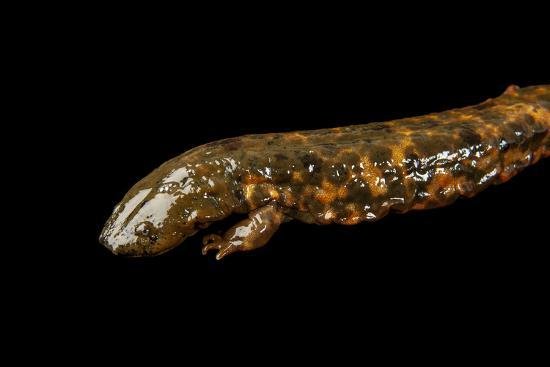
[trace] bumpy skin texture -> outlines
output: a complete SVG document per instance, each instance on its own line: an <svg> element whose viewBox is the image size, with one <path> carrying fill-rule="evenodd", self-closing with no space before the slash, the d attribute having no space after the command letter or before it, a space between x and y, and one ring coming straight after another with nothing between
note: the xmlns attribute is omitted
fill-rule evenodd
<svg viewBox="0 0 550 367"><path fill-rule="evenodd" d="M249 217L228 231L224 237L213 235L205 236L203 252L218 250L218 259L236 251L247 251L265 245L282 222L292 219L323 225L334 223L348 225L378 220L393 210L398 212L439 207L451 204L460 196L472 197L490 185L505 182L527 166L550 154L550 84L521 89L511 85L502 96L476 106L388 122L321 130L274 134L252 135L218 141L195 148L165 163L133 187L116 208L101 234L100 241L115 253L132 256L157 255L174 247L199 230L234 213L249 213Z"/></svg>

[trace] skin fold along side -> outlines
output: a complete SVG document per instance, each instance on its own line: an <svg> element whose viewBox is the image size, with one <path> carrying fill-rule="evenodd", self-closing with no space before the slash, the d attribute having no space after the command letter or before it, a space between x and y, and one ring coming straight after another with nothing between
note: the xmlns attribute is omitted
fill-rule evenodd
<svg viewBox="0 0 550 367"><path fill-rule="evenodd" d="M203 241L203 254L215 249L218 260L234 252L253 250L265 245L283 222L295 219L306 223L322 225L332 224L353 225L366 221L377 221L392 211L403 212L447 206L460 197L472 197L489 186L505 182L526 167L550 155L550 84L525 88L509 87L503 95L475 106L387 122L319 130L243 136L214 142L193 149L165 163L135 185L116 207L101 233L100 242L115 254L130 256L153 256L172 249L202 229L235 213L248 214L248 218L238 223L222 236L206 235Z"/></svg>

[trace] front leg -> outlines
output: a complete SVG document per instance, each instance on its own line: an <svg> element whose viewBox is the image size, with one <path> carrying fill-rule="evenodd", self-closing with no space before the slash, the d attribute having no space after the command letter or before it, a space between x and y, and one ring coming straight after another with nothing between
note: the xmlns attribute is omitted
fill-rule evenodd
<svg viewBox="0 0 550 367"><path fill-rule="evenodd" d="M215 259L220 260L231 253L243 251L250 251L264 246L270 239L284 220L285 216L275 203L273 202L265 206L257 209L249 213L249 218L242 221L237 224L225 233L223 237L216 235L208 235L203 238L203 247L202 252L205 256L211 249L219 249Z"/></svg>

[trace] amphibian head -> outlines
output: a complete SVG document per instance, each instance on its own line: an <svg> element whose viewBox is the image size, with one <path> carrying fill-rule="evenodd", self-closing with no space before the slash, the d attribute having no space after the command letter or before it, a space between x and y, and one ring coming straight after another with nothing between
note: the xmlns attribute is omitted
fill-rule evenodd
<svg viewBox="0 0 550 367"><path fill-rule="evenodd" d="M100 242L115 254L130 256L148 256L161 254L175 247L202 228L206 227L212 222L223 218L230 214L227 184L219 175L220 170L208 164L182 164L181 159L175 159L168 162L137 183L126 195L108 220L100 236Z"/></svg>

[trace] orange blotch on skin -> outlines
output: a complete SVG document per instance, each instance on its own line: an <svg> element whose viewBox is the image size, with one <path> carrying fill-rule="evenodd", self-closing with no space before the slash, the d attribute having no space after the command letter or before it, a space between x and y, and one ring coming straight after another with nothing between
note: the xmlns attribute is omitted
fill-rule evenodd
<svg viewBox="0 0 550 367"><path fill-rule="evenodd" d="M305 142L307 141L307 137L299 133L287 133L285 137L285 138L289 140L289 143L296 142Z"/></svg>
<svg viewBox="0 0 550 367"><path fill-rule="evenodd" d="M362 222L362 218L358 212L352 212L349 217L344 219L341 223L344 225L355 225L361 222Z"/></svg>
<svg viewBox="0 0 550 367"><path fill-rule="evenodd" d="M354 225L359 223L363 220L362 219L361 213L357 210L356 205L352 203L351 203L346 206L346 208L349 213L347 217L342 219L341 223L345 225Z"/></svg>
<svg viewBox="0 0 550 367"><path fill-rule="evenodd" d="M265 183L269 181L265 176L249 174L243 177L243 183L246 184L258 184Z"/></svg>
<svg viewBox="0 0 550 367"><path fill-rule="evenodd" d="M374 165L367 156L361 158L360 166L362 170L361 175L363 179L369 186L369 188L373 196L378 196L383 195L387 193L387 187L383 181L379 178L383 177L382 172L379 168L374 166Z"/></svg>
<svg viewBox="0 0 550 367"><path fill-rule="evenodd" d="M328 205L338 198L342 199L343 198L347 197L348 193L348 189L344 186L337 186L330 183L326 181L322 181L321 188L314 193L314 198L323 204Z"/></svg>
<svg viewBox="0 0 550 367"><path fill-rule="evenodd" d="M292 180L299 183L303 182L303 178L301 173L297 171L293 171L295 172L292 172Z"/></svg>
<svg viewBox="0 0 550 367"><path fill-rule="evenodd" d="M455 187L455 179L451 174L447 173L440 173L442 174L437 174L433 177L431 183L427 186L427 190L431 196L435 196L439 192L443 190L448 189L454 193Z"/></svg>
<svg viewBox="0 0 550 367"><path fill-rule="evenodd" d="M290 188L285 188L281 193L279 197L279 198L283 197L283 204L287 207L294 207L298 205L298 203L295 195L291 190Z"/></svg>
<svg viewBox="0 0 550 367"><path fill-rule="evenodd" d="M497 150L493 148L484 156L478 159L476 159L476 168L486 171L490 171L495 167L495 163L499 160L498 152Z"/></svg>
<svg viewBox="0 0 550 367"><path fill-rule="evenodd" d="M338 187L336 191L336 196L339 198L344 198L348 195L348 191L346 187L342 186L340 187Z"/></svg>

